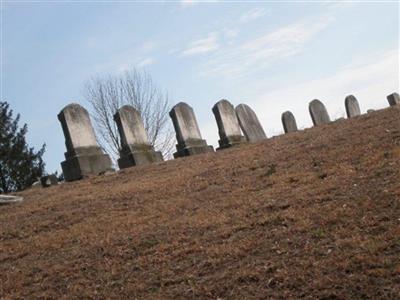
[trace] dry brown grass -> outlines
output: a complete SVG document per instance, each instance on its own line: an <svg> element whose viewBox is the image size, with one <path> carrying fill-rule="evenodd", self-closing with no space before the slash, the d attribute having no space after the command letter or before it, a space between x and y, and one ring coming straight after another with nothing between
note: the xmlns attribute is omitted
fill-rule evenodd
<svg viewBox="0 0 400 300"><path fill-rule="evenodd" d="M137 298L141 299L166 298L242 299L257 298L283 298L356 299L399 298L400 291L400 107L394 107L356 118L270 139L258 144L247 145L213 154L201 155L144 167L129 168L113 175L97 177L44 189L21 192L25 199L23 203L0 207L0 293L5 298Z"/></svg>

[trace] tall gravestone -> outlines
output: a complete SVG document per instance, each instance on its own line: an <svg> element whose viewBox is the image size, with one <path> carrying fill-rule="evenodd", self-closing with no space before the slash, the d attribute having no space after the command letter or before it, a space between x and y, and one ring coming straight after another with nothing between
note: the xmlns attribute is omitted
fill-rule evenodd
<svg viewBox="0 0 400 300"><path fill-rule="evenodd" d="M399 94L395 92L396 93L393 93L387 96L387 100L388 100L390 106L392 106L400 104L400 98Z"/></svg>
<svg viewBox="0 0 400 300"><path fill-rule="evenodd" d="M262 126L259 121L255 113L248 105L244 104L239 104L235 109L237 117L239 121L239 125L243 132L247 141L252 142L257 142L263 140L267 138Z"/></svg>
<svg viewBox="0 0 400 300"><path fill-rule="evenodd" d="M357 100L354 95L350 95L345 98L345 106L347 117L350 118L352 117L359 116L361 113L358 101Z"/></svg>
<svg viewBox="0 0 400 300"><path fill-rule="evenodd" d="M330 118L326 109L324 105L320 100L315 99L310 102L309 107L309 112L311 116L314 126L319 126L317 125L325 124L330 122Z"/></svg>
<svg viewBox="0 0 400 300"><path fill-rule="evenodd" d="M187 103L180 102L172 108L169 114L172 120L176 134L177 143L176 147L177 151L174 155L175 158L209 152L213 152L214 150L212 146L207 145L206 141L202 139L201 135L195 115L193 110Z"/></svg>
<svg viewBox="0 0 400 300"><path fill-rule="evenodd" d="M294 115L289 111L287 111L282 114L281 118L285 133L287 133L294 132L298 130L296 121Z"/></svg>
<svg viewBox="0 0 400 300"><path fill-rule="evenodd" d="M163 161L162 153L154 150L153 146L149 142L140 113L133 107L128 105L124 105L114 114L114 119L117 125L121 140L120 158L118 161L119 168L125 168L133 166L142 165Z"/></svg>
<svg viewBox="0 0 400 300"><path fill-rule="evenodd" d="M220 138L219 143L220 147L216 150L218 150L226 148L243 143L245 140L244 136L242 136L237 115L236 114L234 107L229 101L223 99L216 103L212 109L217 123Z"/></svg>
<svg viewBox="0 0 400 300"><path fill-rule="evenodd" d="M94 131L87 110L78 104L69 104L58 114L58 118L61 124L65 138L65 142L67 150L65 154L66 160L61 163L64 176L66 181L71 181L80 179L85 176L90 175L96 175L112 169L112 164L109 156L103 153L96 140Z"/></svg>

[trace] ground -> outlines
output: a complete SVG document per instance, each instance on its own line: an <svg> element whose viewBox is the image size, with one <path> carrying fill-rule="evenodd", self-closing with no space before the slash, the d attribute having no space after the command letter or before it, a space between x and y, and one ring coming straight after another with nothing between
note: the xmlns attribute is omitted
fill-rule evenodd
<svg viewBox="0 0 400 300"><path fill-rule="evenodd" d="M347 120L339 120L330 124L272 138L263 142L147 166L130 168L111 175L104 175L45 189L33 189L20 193L25 199L22 203L0 207L0 294L5 298L57 298L218 299L313 298L326 299L398 299L400 294L400 106L389 108Z"/></svg>

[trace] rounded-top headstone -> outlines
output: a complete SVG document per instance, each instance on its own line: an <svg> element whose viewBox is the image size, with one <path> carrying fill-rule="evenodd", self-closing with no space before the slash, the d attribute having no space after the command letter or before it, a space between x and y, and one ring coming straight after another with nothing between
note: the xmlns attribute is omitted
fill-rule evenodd
<svg viewBox="0 0 400 300"><path fill-rule="evenodd" d="M257 142L266 139L266 135L261 124L260 123L258 118L254 111L246 104L239 104L235 109L240 126L248 142Z"/></svg>
<svg viewBox="0 0 400 300"><path fill-rule="evenodd" d="M388 100L390 106L392 106L400 104L400 98L399 94L395 92L396 93L393 93L387 96L387 100Z"/></svg>
<svg viewBox="0 0 400 300"><path fill-rule="evenodd" d="M222 99L216 103L212 109L216 119L219 130L221 140L222 139L227 138L231 136L241 136L241 132L238 119L233 105L226 99Z"/></svg>
<svg viewBox="0 0 400 300"><path fill-rule="evenodd" d="M326 109L324 105L320 100L316 99L315 99L310 102L309 106L309 110L314 126L316 126L322 124L328 123L330 122L330 118Z"/></svg>
<svg viewBox="0 0 400 300"><path fill-rule="evenodd" d="M121 138L122 145L126 146L131 145L149 145L148 139L141 116L139 112L133 107L129 105L123 105L117 112L114 116L114 119L117 123Z"/></svg>
<svg viewBox="0 0 400 300"><path fill-rule="evenodd" d="M173 122L175 130L178 143L183 143L189 140L197 140L202 139L199 127L192 107L190 107L187 103L181 102L172 108L169 114Z"/></svg>
<svg viewBox="0 0 400 300"><path fill-rule="evenodd" d="M66 142L67 151L72 151L77 148L81 148L87 147L98 146L93 128L90 119L89 114L85 108L78 104L73 103L64 107L58 115L58 118L61 123L65 138Z"/></svg>
<svg viewBox="0 0 400 300"><path fill-rule="evenodd" d="M296 121L294 115L289 111L283 112L281 118L285 133L287 133L294 132L298 130Z"/></svg>
<svg viewBox="0 0 400 300"><path fill-rule="evenodd" d="M359 116L361 113L360 109L359 104L355 96L351 95L350 95L345 98L345 106L347 117L349 118L357 116Z"/></svg>

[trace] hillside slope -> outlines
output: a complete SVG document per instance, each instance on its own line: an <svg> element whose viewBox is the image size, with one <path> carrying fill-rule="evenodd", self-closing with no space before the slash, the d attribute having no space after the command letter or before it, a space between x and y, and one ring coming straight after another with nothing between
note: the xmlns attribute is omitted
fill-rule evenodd
<svg viewBox="0 0 400 300"><path fill-rule="evenodd" d="M74 298L79 297L102 298L202 298L206 299L283 298L358 299L397 298L400 291L400 105L359 117L269 139L264 142L194 157L179 159L149 166L126 169L118 173L60 185L46 189L23 191L24 203L0 207L0 294L6 298Z"/></svg>

